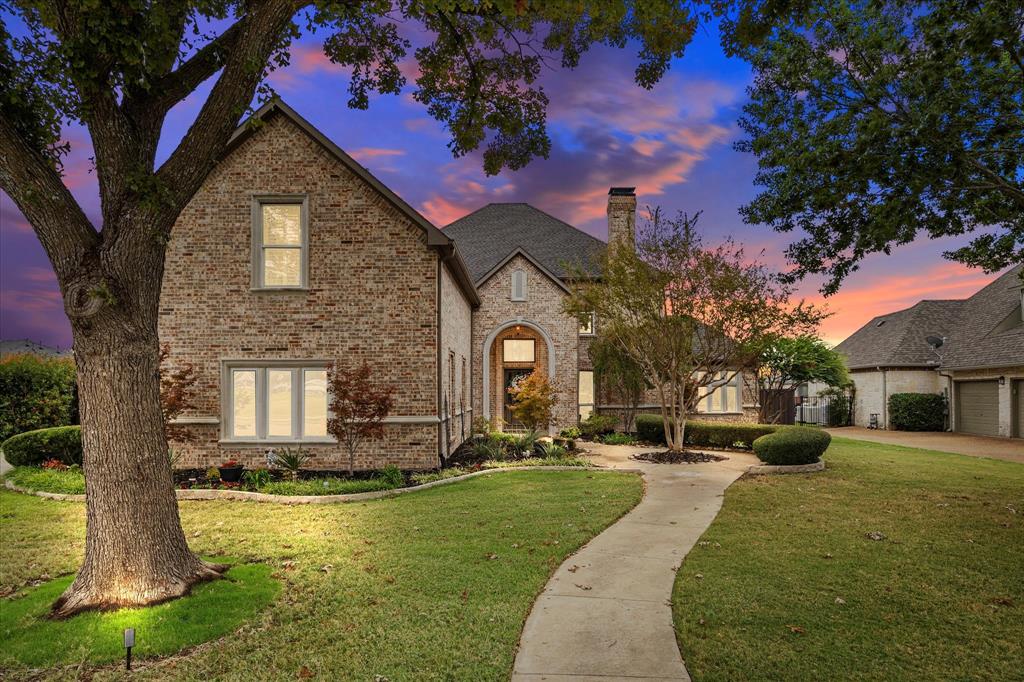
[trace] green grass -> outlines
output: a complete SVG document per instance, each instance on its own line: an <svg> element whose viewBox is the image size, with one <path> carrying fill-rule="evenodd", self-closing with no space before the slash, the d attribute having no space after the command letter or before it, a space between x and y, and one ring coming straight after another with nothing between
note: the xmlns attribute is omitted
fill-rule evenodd
<svg viewBox="0 0 1024 682"><path fill-rule="evenodd" d="M74 578L67 576L50 581L5 604L0 632L0 664L4 667L45 667L57 665L75 665L85 661L95 665L124 659L123 630L130 627L136 628L136 644L132 657L140 658L172 654L185 648L228 634L267 606L275 598L280 586L270 575L272 568L261 564L244 564L231 567L224 579L196 586L188 597L148 608L86 613L60 622L47 618L50 606Z"/></svg>
<svg viewBox="0 0 1024 682"><path fill-rule="evenodd" d="M4 478L19 486L30 490L69 494L85 494L85 480L81 469L77 467L64 470L45 469L40 467L26 466L20 466L14 468L5 474Z"/></svg>
<svg viewBox="0 0 1024 682"><path fill-rule="evenodd" d="M350 504L294 506L221 501L180 503L182 521L192 549L206 556L225 555L272 566L282 588L279 597L252 623L188 654L151 662L132 676L145 679L220 680L295 680L305 667L315 679L373 680L376 674L392 680L508 680L521 629L533 601L555 568L572 552L635 505L642 495L642 480L633 474L584 472L508 472L389 499ZM81 560L84 534L84 504L54 501L0 491L3 540L0 544L0 590L11 591L36 578L72 572ZM63 679L80 673L55 668L38 675L18 666L0 671L0 678ZM91 679L121 678L116 667L88 670Z"/></svg>
<svg viewBox="0 0 1024 682"><path fill-rule="evenodd" d="M675 623L681 651L694 681L761 679L784 680L1009 680L1024 677L1024 465L836 438L824 457L829 469L818 474L742 478L727 491L722 511L679 570L673 598ZM885 540L869 540L867 533L884 534Z"/></svg>

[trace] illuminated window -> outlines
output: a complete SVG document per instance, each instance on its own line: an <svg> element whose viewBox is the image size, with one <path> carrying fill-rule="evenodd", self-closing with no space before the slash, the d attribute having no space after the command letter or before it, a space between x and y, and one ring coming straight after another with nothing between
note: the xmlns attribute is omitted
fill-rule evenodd
<svg viewBox="0 0 1024 682"><path fill-rule="evenodd" d="M264 198L257 201L255 215L253 284L254 288L273 289L304 288L307 284L306 277L308 256L307 252L306 205L302 198Z"/></svg>
<svg viewBox="0 0 1024 682"><path fill-rule="evenodd" d="M328 395L326 369L322 367L298 367L269 365L256 367L229 367L226 387L225 438L229 440L264 441L280 441L327 440Z"/></svg>
<svg viewBox="0 0 1024 682"><path fill-rule="evenodd" d="M533 339L505 339L503 342L503 360L506 362L535 362L535 343Z"/></svg>
<svg viewBox="0 0 1024 682"><path fill-rule="evenodd" d="M594 323L595 317L593 313L590 313L585 322L581 323L579 327L579 334L583 336L589 336L594 335L595 324Z"/></svg>
<svg viewBox="0 0 1024 682"><path fill-rule="evenodd" d="M737 373L728 383L701 387L700 392L701 397L698 406L698 411L706 413L737 413L742 412L742 375ZM723 379L732 372L720 372L716 374L716 379Z"/></svg>
<svg viewBox="0 0 1024 682"><path fill-rule="evenodd" d="M594 375L593 371L579 371L578 393L579 419L584 420L593 413L594 405Z"/></svg>

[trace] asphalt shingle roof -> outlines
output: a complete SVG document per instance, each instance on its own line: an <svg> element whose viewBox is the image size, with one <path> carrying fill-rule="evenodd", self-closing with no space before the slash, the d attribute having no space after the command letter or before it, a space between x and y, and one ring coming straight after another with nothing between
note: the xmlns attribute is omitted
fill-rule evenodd
<svg viewBox="0 0 1024 682"><path fill-rule="evenodd" d="M569 275L565 264L578 265L593 277L598 274L594 257L605 246L604 242L528 204L522 203L491 203L443 228L443 233L454 240L473 278L477 282L516 249L523 249L555 276L564 279Z"/></svg>
<svg viewBox="0 0 1024 682"><path fill-rule="evenodd" d="M966 300L924 300L909 308L874 318L837 346L837 350L845 355L849 368L938 366L940 356L943 369L1024 365L1024 325L1020 321L1020 275L1024 265L1017 265ZM936 355L925 340L930 335L946 337L946 341Z"/></svg>

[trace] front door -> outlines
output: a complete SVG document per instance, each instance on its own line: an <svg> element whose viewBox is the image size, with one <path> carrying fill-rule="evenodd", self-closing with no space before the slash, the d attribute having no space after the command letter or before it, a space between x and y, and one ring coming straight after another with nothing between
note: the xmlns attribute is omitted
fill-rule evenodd
<svg viewBox="0 0 1024 682"><path fill-rule="evenodd" d="M503 418L506 431L513 430L525 430L525 426L520 422L514 418L511 408L513 401L508 389L509 389L518 378L529 375L532 371L531 369L504 369L504 381Z"/></svg>

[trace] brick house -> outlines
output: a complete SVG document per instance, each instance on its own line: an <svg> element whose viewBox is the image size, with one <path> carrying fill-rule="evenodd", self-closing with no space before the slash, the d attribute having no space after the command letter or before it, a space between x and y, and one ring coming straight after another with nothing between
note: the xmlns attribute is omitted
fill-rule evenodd
<svg viewBox="0 0 1024 682"><path fill-rule="evenodd" d="M300 445L312 454L314 468L337 468L345 461L341 447L327 435L326 366L332 362L370 364L376 380L396 385L395 406L386 422L385 437L361 447L356 464L362 469L394 464L406 469L433 468L469 436L472 418L481 414L500 428L512 427L504 387L518 375L539 368L550 376L559 400L549 429L554 433L593 411L615 411L615 405L596 394L587 346L601 326L598 319L583 327L561 310L568 289L566 264L575 262L594 275L591 259L605 243L527 204L491 204L439 230L283 102L275 99L253 115L260 125L242 124L207 181L179 217L168 250L158 329L172 365L193 364L198 378L196 407L178 419L193 432L195 442L176 445L183 466L208 467L234 457L253 467L264 463L268 448ZM702 411L713 418L748 419L757 417L752 381L742 379L702 400ZM636 198L631 188L612 188L608 205L610 239L633 239Z"/></svg>

